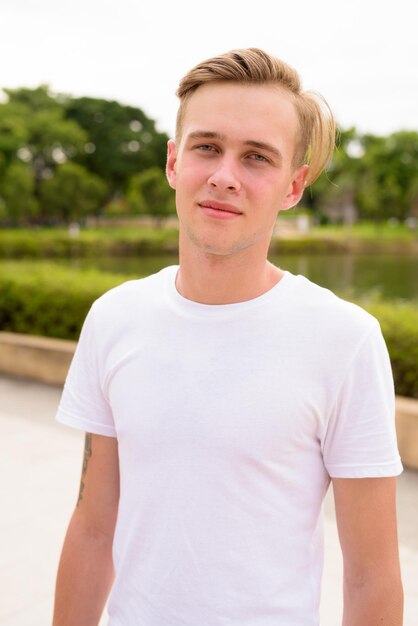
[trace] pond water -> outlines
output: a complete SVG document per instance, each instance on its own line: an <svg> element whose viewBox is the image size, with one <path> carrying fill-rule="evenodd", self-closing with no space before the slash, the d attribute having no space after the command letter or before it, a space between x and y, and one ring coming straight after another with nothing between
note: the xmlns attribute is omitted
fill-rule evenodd
<svg viewBox="0 0 418 626"><path fill-rule="evenodd" d="M314 255L283 255L279 257L271 257L271 262L295 274L301 274L320 285L328 288L339 294L349 296L361 296L377 293L386 299L418 299L418 256L408 255L388 255L316 254ZM58 261L77 269L94 267L106 271L142 276L152 273L168 265L178 263L176 256L156 257L101 258Z"/></svg>

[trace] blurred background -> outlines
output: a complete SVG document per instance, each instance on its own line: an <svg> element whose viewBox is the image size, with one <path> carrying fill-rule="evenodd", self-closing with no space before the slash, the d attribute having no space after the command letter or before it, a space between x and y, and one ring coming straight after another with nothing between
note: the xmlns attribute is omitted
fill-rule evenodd
<svg viewBox="0 0 418 626"><path fill-rule="evenodd" d="M19 567L13 559L21 535L30 536L35 509L24 507L28 497L43 488L48 467L68 458L54 455L51 442L66 451L73 435L61 435L51 423L60 389L62 374L52 387L8 379L15 357L1 357L2 343L32 338L76 341L85 316L93 300L108 289L128 279L141 277L177 261L177 224L173 194L164 177L167 139L173 136L177 102L175 93L180 77L199 61L234 48L256 46L284 59L299 71L305 88L319 91L328 101L339 123L337 149L325 173L308 189L298 207L278 217L269 258L283 268L303 275L368 309L380 321L392 361L397 395L407 400L416 419L408 418L416 435L416 452L407 457L408 471L402 487L402 510L408 519L417 497L418 437L418 377L418 47L416 32L418 6L414 0L392 2L324 0L286 3L270 0L259 5L243 0L204 3L122 0L116 3L105 0L2 0L0 11L0 349L0 370L4 374L0 415L10 463L20 459L14 484L5 484L1 491L13 508L16 492L21 494L21 505L3 522L10 538L0 572L13 586L8 605L0 615L0 625L44 624L16 592L29 547L23 550ZM49 515L45 528L61 538L74 493L65 494L55 485L55 496L66 500L56 517L51 500L40 508ZM418 574L418 545L412 531L403 530L404 560ZM39 616L50 607L51 581L58 545L56 538L42 589L45 596ZM57 466L57 476L69 475L76 486L79 466ZM25 454L15 457L10 446L19 446L26 441ZM40 560L36 556L28 580L32 584ZM26 477L37 468L40 477L35 486ZM39 455L28 454L35 438L39 445ZM12 561L16 577L6 576ZM16 518L22 521L21 531L16 532Z"/></svg>
<svg viewBox="0 0 418 626"><path fill-rule="evenodd" d="M306 192L297 209L280 214L269 254L274 262L358 302L379 317L392 355L398 394L418 398L418 376L412 367L418 360L416 329L418 288L418 76L415 70L418 48L415 27L418 10L414 0L400 0L394 3L332 1L287 3L266 2L260 11L249 1L213 2L197 9L184 0L174 3L121 0L117 5L107 0L39 1L36 5L26 0L3 0L0 10L1 97L0 106L0 329L6 331L76 340L90 303L107 289L127 279L143 276L177 261L177 225L173 192L165 180L166 141L173 135L177 103L175 92L180 77L198 61L236 47L258 46L286 60L300 71L305 88L320 91L335 112L339 128L337 149L326 171Z"/></svg>

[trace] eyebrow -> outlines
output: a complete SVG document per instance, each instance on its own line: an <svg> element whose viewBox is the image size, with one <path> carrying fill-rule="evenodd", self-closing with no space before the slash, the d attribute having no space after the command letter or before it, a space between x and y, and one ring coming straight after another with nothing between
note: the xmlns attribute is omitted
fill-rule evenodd
<svg viewBox="0 0 418 626"><path fill-rule="evenodd" d="M253 147L259 149L264 150L274 155L281 161L282 159L282 155L280 151L274 146L268 143L254 140L244 140L244 145ZM198 130L192 132L188 135L188 139L216 139L220 141L224 141L226 139L225 135L216 132L208 131L202 131Z"/></svg>
<svg viewBox="0 0 418 626"><path fill-rule="evenodd" d="M246 145L269 152L276 156L281 162L282 159L282 155L280 151L275 147L270 144L253 140L248 140L243 143Z"/></svg>

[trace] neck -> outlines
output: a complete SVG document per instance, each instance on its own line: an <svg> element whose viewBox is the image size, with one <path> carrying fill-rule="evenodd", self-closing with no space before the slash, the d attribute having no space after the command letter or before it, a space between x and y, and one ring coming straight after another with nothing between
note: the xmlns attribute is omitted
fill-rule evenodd
<svg viewBox="0 0 418 626"><path fill-rule="evenodd" d="M246 301L257 297L268 291L282 279L283 272L268 261L266 257L256 258L247 250L233 255L221 255L211 254L197 249L184 251L180 245L180 269L177 276L176 287L180 294L187 299L206 304L228 304Z"/></svg>

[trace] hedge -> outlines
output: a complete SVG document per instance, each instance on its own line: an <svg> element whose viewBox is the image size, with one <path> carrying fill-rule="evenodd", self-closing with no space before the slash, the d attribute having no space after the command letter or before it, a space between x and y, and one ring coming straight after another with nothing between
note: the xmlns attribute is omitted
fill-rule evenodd
<svg viewBox="0 0 418 626"><path fill-rule="evenodd" d="M101 228L103 229L83 228L76 236L71 236L68 230L62 228L16 229L0 229L0 258L6 259L15 258L63 258L109 256L128 256L178 254L178 230L163 228L159 229L133 224L129 227ZM418 242L406 237L392 240L375 236L375 239L356 236L347 237L341 228L339 233L334 231L316 230L303 236L299 234L284 237L274 236L270 246L270 254L331 253L344 253L348 251L355 251L365 253L401 253L406 254L418 251Z"/></svg>
<svg viewBox="0 0 418 626"><path fill-rule="evenodd" d="M105 273L98 270L73 270L50 263L37 263L32 267L28 264L4 262L0 266L0 329L5 331L76 340L79 335L83 321L93 301L105 292L120 283L139 276Z"/></svg>
<svg viewBox="0 0 418 626"><path fill-rule="evenodd" d="M5 230L0 230L0 259L11 259L34 258L39 259L92 257L103 256L128 256L172 254L178 251L178 230L147 228L133 225L129 228L121 228L97 230L93 229L81 230L76 236L71 236L68 230L63 229Z"/></svg>
<svg viewBox="0 0 418 626"><path fill-rule="evenodd" d="M418 398L418 302L399 302L393 303L386 301L363 301L357 302L378 319L380 323L390 356L394 376L396 393L400 395Z"/></svg>
<svg viewBox="0 0 418 626"><path fill-rule="evenodd" d="M112 231L82 230L76 237L71 237L67 231L46 229L32 231L18 230L0 230L0 258L7 259L17 259L28 258L45 259L108 256L121 257L147 255L178 254L178 231L147 229L132 226L132 229L121 229ZM270 254L331 253L342 253L347 251L347 244L343 241L327 237L319 238L305 236L301 237L281 239L274 237L270 246ZM369 247L373 245L366 243Z"/></svg>
<svg viewBox="0 0 418 626"><path fill-rule="evenodd" d="M84 319L93 301L107 290L127 280L140 277L137 275L105 273L97 270L73 270L50 263L23 264L11 261L0 263L0 330L77 340ZM418 302L389 302L376 299L356 301L379 320L388 347L393 369L397 394L418 398Z"/></svg>

